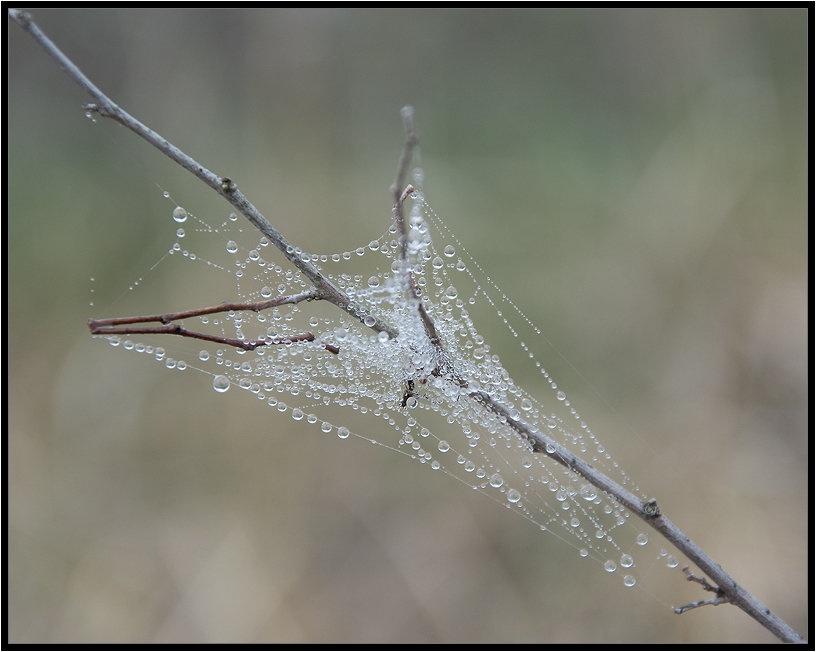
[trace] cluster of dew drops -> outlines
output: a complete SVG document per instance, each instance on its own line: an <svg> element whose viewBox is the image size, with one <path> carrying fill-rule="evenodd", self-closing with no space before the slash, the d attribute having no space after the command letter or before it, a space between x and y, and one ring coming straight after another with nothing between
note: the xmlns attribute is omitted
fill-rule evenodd
<svg viewBox="0 0 816 652"><path fill-rule="evenodd" d="M358 438L395 451L450 476L501 503L578 550L579 556L594 558L608 573L624 568L623 585L635 586L633 551L648 544L648 536L630 523L627 511L572 472L537 454L508 425L465 394L478 387L509 407L511 416L533 424L618 480L636 490L538 361L502 310L508 304L535 332L539 331L478 265L418 191L414 193L408 224L406 257L401 259L399 235L393 225L370 244L340 253L313 254L294 247L289 252L314 265L351 298L355 318L337 309L328 317L310 315L310 303L286 304L261 311L236 311L187 319L184 327L237 339L271 342L252 351L218 345L200 350L190 362L169 358L163 348L108 335L111 345L152 355L173 370L196 369L212 376L212 389L221 394L238 385L271 407L343 439ZM242 246L234 212L218 226L211 226L179 205L172 210L176 239L168 253L232 276L236 291L235 301L252 302L305 292L311 286L291 265L274 262L282 257L265 237ZM487 301L551 387L559 413L519 387L475 326L468 309L478 301ZM378 440L323 419L316 414L325 406L339 406L379 420ZM183 246L191 226L197 234L218 239L222 254L205 259ZM410 275L443 343L441 351L430 343L408 280ZM347 260L372 259L365 274L347 271ZM377 319L399 326L397 337L372 329ZM313 334L314 340L277 344L307 331ZM431 238L431 227L448 242L438 251ZM384 422L394 434L391 440L382 435Z"/></svg>

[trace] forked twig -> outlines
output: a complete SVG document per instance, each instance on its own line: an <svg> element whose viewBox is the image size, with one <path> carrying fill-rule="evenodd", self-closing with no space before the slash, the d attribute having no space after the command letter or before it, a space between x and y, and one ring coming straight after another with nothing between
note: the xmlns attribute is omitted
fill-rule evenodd
<svg viewBox="0 0 816 652"><path fill-rule="evenodd" d="M326 300L336 305L376 331L386 331L392 338L398 335L397 328L374 315L361 315L348 296L317 268L297 254L296 250L246 198L230 178L216 175L127 113L96 87L42 32L27 13L19 10L9 10L9 16L36 40L40 45L94 100L85 107L86 111L110 118L125 126L200 179L225 199L259 229L312 284L313 300ZM654 501L643 501L533 426L514 417L507 408L484 390L471 390L467 395L486 408L532 444L534 451L546 455L580 475L632 511L689 557L716 585L719 598L702 602L699 606L729 601L740 608L785 642L804 643L804 638L739 585L717 564L661 513ZM395 204L402 210L402 189L418 138L413 121L413 111L407 106L402 112L406 133L406 140L392 192ZM171 322L167 314L157 319L142 319L141 323L156 321L164 324L149 331L197 337L205 334L182 333L180 325L164 323L162 317ZM419 300L419 308L428 337L434 341L433 321ZM110 320L98 320L97 325L103 329L119 328ZM336 354L336 346L325 344L326 349ZM312 334L301 334L303 339Z"/></svg>
<svg viewBox="0 0 816 652"><path fill-rule="evenodd" d="M731 602L731 600L726 596L721 588L712 585L704 578L695 576L687 565L682 569L688 581L698 583L702 586L704 590L715 593L717 597L707 600L701 600L674 609L676 614L682 614L699 607L710 605L716 606L717 605Z"/></svg>
<svg viewBox="0 0 816 652"><path fill-rule="evenodd" d="M250 351L262 346L289 344L304 341L312 341L316 338L309 331L301 334L276 337L269 337L253 340L245 340L192 331L174 322L188 318L234 311L251 311L258 312L273 307L313 300L315 296L315 290L311 289L295 295L282 295L265 301L255 302L225 302L217 305L178 312L149 315L100 319L90 319L88 323L91 333L97 335L154 334L171 334L218 343ZM336 355L340 349L334 345L324 343L325 348ZM162 326L133 326L142 323L160 322Z"/></svg>

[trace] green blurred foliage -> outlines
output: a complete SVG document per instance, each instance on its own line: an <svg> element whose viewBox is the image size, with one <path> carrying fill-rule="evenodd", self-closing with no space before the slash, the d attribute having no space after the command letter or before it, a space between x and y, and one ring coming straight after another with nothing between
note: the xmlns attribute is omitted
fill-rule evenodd
<svg viewBox="0 0 816 652"><path fill-rule="evenodd" d="M33 18L113 99L213 170L230 176L288 238L312 251L339 251L365 244L388 227L389 189L401 143L400 106L416 106L427 197L479 262L546 334L535 351L630 475L714 558L807 638L807 292L808 12L804 9L493 10L319 9L231 10L37 9ZM735 608L701 609L679 618L644 591L626 591L559 542L448 479L356 441L331 441L236 392L215 397L205 376L166 370L138 356L125 356L88 336L86 318L187 308L228 298L224 289L162 267L146 273L172 242L171 211L158 186L212 223L229 210L216 196L118 125L85 119L82 94L26 34L8 24L8 154L9 640L13 642L330 641L371 642L769 642L772 637ZM535 388L541 384L499 330L484 333L516 378ZM197 348L167 341L166 349L190 358ZM143 275L138 293L126 288Z"/></svg>

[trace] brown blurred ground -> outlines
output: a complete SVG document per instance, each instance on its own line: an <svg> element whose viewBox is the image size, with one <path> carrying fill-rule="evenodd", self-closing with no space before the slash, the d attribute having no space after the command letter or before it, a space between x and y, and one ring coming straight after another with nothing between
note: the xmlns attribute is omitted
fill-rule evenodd
<svg viewBox="0 0 816 652"><path fill-rule="evenodd" d="M716 560L806 637L808 606L807 281L807 12L803 10L557 10L514 11L402 10L41 10L33 12L42 27L112 98L220 174L229 174L290 239L314 251L337 251L367 243L384 229L390 212L388 190L401 143L400 106L414 103L422 136L427 197L494 279L510 293L593 389L546 344L539 355L630 475ZM579 561L575 552L462 486L361 442L328 440L238 392L216 397L202 375L173 372L90 339L86 318L184 308L228 298L160 271L138 295L122 292L166 250L168 209L156 183L204 217L226 213L218 199L119 126L87 121L80 107L86 98L17 26L9 25L8 150L9 640L13 642L330 641L373 642L771 642L771 636L738 611L723 606L678 617L642 591L629 592ZM535 388L524 367L514 376Z"/></svg>

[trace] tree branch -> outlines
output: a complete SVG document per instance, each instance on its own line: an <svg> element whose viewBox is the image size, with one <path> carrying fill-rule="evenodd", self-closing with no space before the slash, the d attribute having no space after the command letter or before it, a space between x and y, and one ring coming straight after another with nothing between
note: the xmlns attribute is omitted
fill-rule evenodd
<svg viewBox="0 0 816 652"><path fill-rule="evenodd" d="M718 598L693 604L697 606L730 602L747 613L784 642L805 643L801 636L741 587L680 530L660 512L655 500L643 501L531 425L513 417L507 408L483 390L470 390L467 395L493 413L522 437L530 442L535 452L544 454L583 477L595 486L613 497L655 529L699 566L717 585ZM313 265L295 253L295 249L244 196L230 178L217 176L155 132L128 114L97 88L41 31L26 12L9 9L9 16L35 39L43 48L94 101L84 106L86 111L115 120L132 131L200 179L225 199L242 214L281 251L288 260L312 282L314 295L299 300L318 299L330 301L362 322L368 315L361 315L352 304L351 298L338 288ZM413 109L407 107L402 110L406 138L395 181L390 189L401 214L405 194L401 193L418 138L413 120ZM164 326L135 328L128 332L168 333L213 341L214 336L187 331L178 324L165 323L182 318L177 315L211 314L203 311L221 312L223 305L178 313L138 317L132 323L161 322ZM386 332L393 338L399 333L396 327L382 321L375 315L369 316L374 318L373 330ZM435 332L432 319L419 300L419 309L428 336L433 343ZM109 320L91 320L103 333L115 333L117 319ZM313 338L311 333L285 338L289 341ZM452 379L466 389L467 384L453 373ZM230 304L252 310L259 304ZM407 235L403 218L400 228L402 235ZM435 346L446 356L436 336ZM336 353L336 346L325 344L328 350ZM677 612L687 611L694 606L688 605ZM236 344L242 348L257 343ZM221 337L220 342L234 344Z"/></svg>

